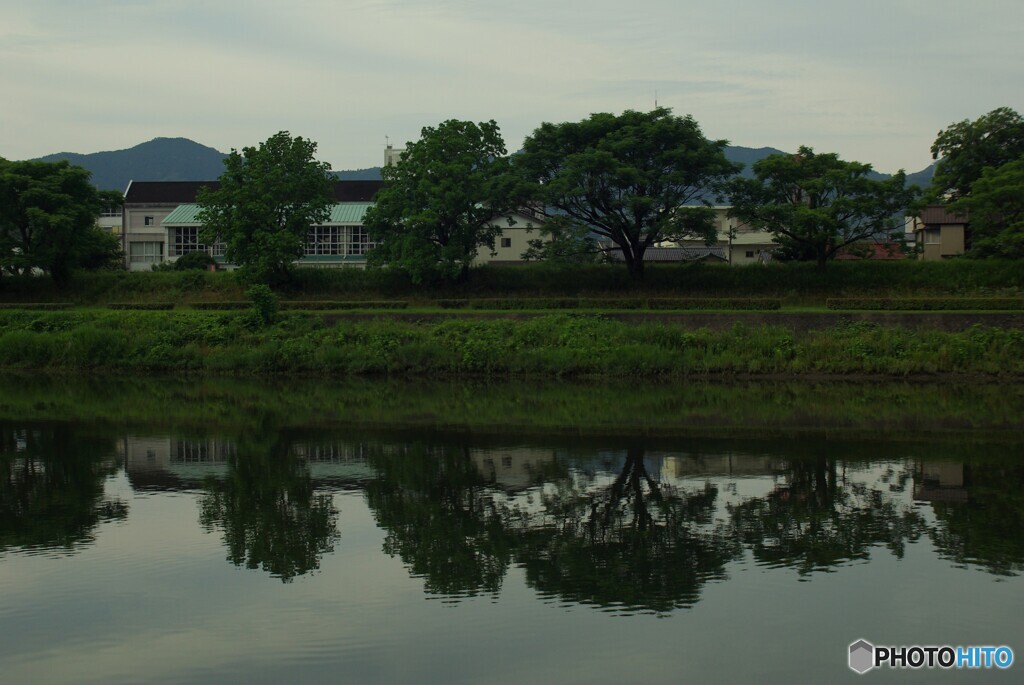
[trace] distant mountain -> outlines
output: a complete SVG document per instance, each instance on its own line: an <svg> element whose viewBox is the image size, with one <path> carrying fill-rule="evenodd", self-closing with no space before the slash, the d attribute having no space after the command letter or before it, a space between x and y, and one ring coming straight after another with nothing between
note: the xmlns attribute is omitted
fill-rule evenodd
<svg viewBox="0 0 1024 685"><path fill-rule="evenodd" d="M213 180L221 175L226 154L185 138L158 138L125 150L84 154L64 152L41 157L42 161L66 160L91 171L93 183L101 189L125 190L130 180L163 181L190 180ZM752 176L751 166L757 161L773 154L786 154L782 151L771 147L755 148L728 146L724 152L728 160L744 164L742 175ZM382 177L380 166L362 169L333 172L339 180L378 180ZM908 175L908 183L928 187L934 172L934 164L924 170ZM876 178L888 178L889 174L876 174Z"/></svg>
<svg viewBox="0 0 1024 685"><path fill-rule="evenodd" d="M157 138L125 150L82 154L63 152L39 158L47 162L65 160L92 171L92 182L101 189L125 190L130 180L163 181L206 180L218 178L224 170L223 161L225 154L185 138Z"/></svg>

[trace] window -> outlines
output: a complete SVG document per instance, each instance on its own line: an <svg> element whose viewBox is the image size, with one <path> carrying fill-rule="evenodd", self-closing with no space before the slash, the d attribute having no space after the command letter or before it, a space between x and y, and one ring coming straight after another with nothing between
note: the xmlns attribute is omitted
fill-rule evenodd
<svg viewBox="0 0 1024 685"><path fill-rule="evenodd" d="M105 207L99 216L103 217L122 217L122 209L119 205L114 207Z"/></svg>
<svg viewBox="0 0 1024 685"><path fill-rule="evenodd" d="M367 230L361 226L351 228L348 254L353 255L364 255L369 251L376 247L376 244L369 241Z"/></svg>
<svg viewBox="0 0 1024 685"><path fill-rule="evenodd" d="M144 219L144 225L147 226L151 226L155 225L155 217L151 216L145 216Z"/></svg>
<svg viewBox="0 0 1024 685"><path fill-rule="evenodd" d="M199 227L178 227L171 230L171 242L169 248L169 256L176 256L198 251L206 251L206 246L199 243L198 236Z"/></svg>
<svg viewBox="0 0 1024 685"><path fill-rule="evenodd" d="M307 241L304 249L305 255L344 255L343 228L336 226L312 226L307 233Z"/></svg>
<svg viewBox="0 0 1024 685"><path fill-rule="evenodd" d="M500 239L500 247L505 248L511 248L511 238L508 238L504 237Z"/></svg>
<svg viewBox="0 0 1024 685"><path fill-rule="evenodd" d="M924 240L925 244L941 244L941 228L929 228L931 227L925 229L924 234Z"/></svg>
<svg viewBox="0 0 1024 685"><path fill-rule="evenodd" d="M131 242L129 245L130 262L145 262L154 263L163 261L163 242Z"/></svg>
<svg viewBox="0 0 1024 685"><path fill-rule="evenodd" d="M746 251L745 253L745 257L748 258L754 258L755 254L754 251Z"/></svg>

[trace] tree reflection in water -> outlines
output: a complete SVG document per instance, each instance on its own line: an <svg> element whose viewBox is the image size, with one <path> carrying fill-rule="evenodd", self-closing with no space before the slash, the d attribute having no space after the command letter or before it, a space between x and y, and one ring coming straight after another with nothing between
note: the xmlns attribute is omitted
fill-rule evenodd
<svg viewBox="0 0 1024 685"><path fill-rule="evenodd" d="M1019 464L1019 455L1015 459L989 462L957 463L939 465L952 468L935 468L935 464L921 465L918 475L919 487L917 496L930 502L938 524L930 528L929 535L941 555L959 564L979 566L990 573L998 575L1017 575L1024 571L1024 482L1024 466ZM942 471L951 471L957 475L954 484L941 482ZM940 478L925 486L926 467Z"/></svg>
<svg viewBox="0 0 1024 685"><path fill-rule="evenodd" d="M285 582L319 568L321 555L331 551L338 537L337 512L330 494L315 494L308 467L288 447L288 443L275 431L269 430L240 439L236 453L229 461L229 473L224 480L209 479L200 501L200 522L208 530L221 529L231 563L252 569L261 568Z"/></svg>
<svg viewBox="0 0 1024 685"><path fill-rule="evenodd" d="M104 498L104 480L117 471L115 442L113 438L97 437L65 424L42 427L22 427L0 426L0 550L19 547L72 552L83 544L92 542L95 529L100 522L126 518L128 507L124 502Z"/></svg>
<svg viewBox="0 0 1024 685"><path fill-rule="evenodd" d="M665 612L695 603L705 582L725 577L725 564L739 555L740 547L714 515L718 490L709 484L689 491L657 481L647 471L642 447L629 447L621 471L610 484L595 483L593 478L574 476L543 492L543 510L537 515L518 518L526 524L518 526L516 560L525 568L528 582L541 592L569 601L633 611Z"/></svg>
<svg viewBox="0 0 1024 685"><path fill-rule="evenodd" d="M497 591L512 560L525 569L528 582L542 592L572 601L658 612L694 603L707 579L724 577L724 564L738 554L739 546L711 519L717 492L709 486L689 493L657 482L646 471L643 448L629 449L620 474L608 485L564 469L558 479L519 497L488 484L466 449L411 446L372 459L380 477L368 485L367 496L379 524L387 531L385 552L400 556L414 574L424 578L426 591L453 597Z"/></svg>
<svg viewBox="0 0 1024 685"><path fill-rule="evenodd" d="M412 444L400 448L376 451L370 458L379 476L367 484L367 499L378 523L387 533L383 551L393 556L398 555L413 574L424 578L426 592L450 596L469 596L483 592L494 593L498 591L511 560L514 539L508 523L508 513L501 503L501 493L488 485L471 458L468 448L461 446L432 446Z"/></svg>
<svg viewBox="0 0 1024 685"><path fill-rule="evenodd" d="M764 564L794 568L801 574L828 570L851 560L868 558L872 546L883 545L902 558L906 543L916 541L925 531L924 519L910 507L898 503L889 492L858 482L850 482L838 474L836 460L822 455L791 459L785 474L785 485L777 487L767 496L750 499L732 507L732 521L737 539L750 548L756 560ZM904 489L911 474L903 471L890 489Z"/></svg>

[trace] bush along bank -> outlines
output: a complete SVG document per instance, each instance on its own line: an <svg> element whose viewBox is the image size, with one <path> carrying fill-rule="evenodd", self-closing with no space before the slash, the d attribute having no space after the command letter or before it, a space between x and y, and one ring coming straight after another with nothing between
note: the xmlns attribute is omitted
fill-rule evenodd
<svg viewBox="0 0 1024 685"><path fill-rule="evenodd" d="M524 320L449 320L419 323L380 319L343 321L331 326L317 313L278 312L269 323L256 312L96 310L63 312L0 311L0 369L138 372L195 372L249 375L273 374L398 375L432 377L520 375L550 377L579 376L650 378L721 374L832 375L943 375L976 374L1024 378L1024 331L977 327L962 332L916 331L857 322L797 335L785 327L736 325L726 331L689 331L669 323L623 323L596 315L556 314Z"/></svg>

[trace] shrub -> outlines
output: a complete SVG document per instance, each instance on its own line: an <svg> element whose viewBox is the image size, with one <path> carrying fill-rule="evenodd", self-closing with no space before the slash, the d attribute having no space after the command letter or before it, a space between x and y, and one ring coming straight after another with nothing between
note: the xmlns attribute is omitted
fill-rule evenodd
<svg viewBox="0 0 1024 685"><path fill-rule="evenodd" d="M215 266L216 262L212 256L205 252L201 251L193 251L180 256L174 263L174 270L179 271L196 270L207 271L211 265Z"/></svg>

